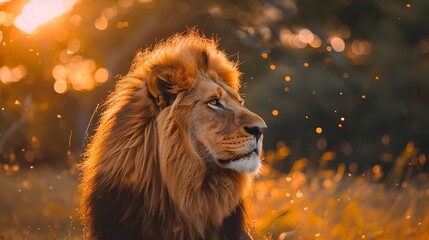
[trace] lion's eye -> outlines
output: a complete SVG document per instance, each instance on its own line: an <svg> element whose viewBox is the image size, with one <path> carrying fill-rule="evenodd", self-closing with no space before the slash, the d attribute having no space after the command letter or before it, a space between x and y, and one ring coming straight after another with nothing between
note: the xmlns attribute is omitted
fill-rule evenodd
<svg viewBox="0 0 429 240"><path fill-rule="evenodd" d="M207 103L209 107L213 108L214 109L223 109L223 108L222 104L221 104L219 99L213 99L211 100Z"/></svg>

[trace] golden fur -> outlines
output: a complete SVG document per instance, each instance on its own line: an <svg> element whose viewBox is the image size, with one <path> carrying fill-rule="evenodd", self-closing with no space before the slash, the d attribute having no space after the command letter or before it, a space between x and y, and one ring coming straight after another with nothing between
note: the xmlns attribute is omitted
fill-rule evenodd
<svg viewBox="0 0 429 240"><path fill-rule="evenodd" d="M260 154L261 139L243 131L243 125L256 124L265 125L261 119L241 105L242 100L237 92L240 86L240 73L237 69L237 64L228 60L224 53L218 49L216 41L202 37L194 31L175 36L149 50L137 54L130 72L118 82L115 91L109 96L95 133L85 153L84 160L81 166L82 176L80 187L82 207L85 225L89 231L91 238L99 238L103 229L95 223L103 208L107 211L124 208L118 221L129 221L134 224L133 216L138 215L139 237L173 239L199 239L222 238L220 229L226 218L232 214L240 206L244 206L253 174L259 166L259 160L247 170L247 160L241 160L244 153L252 149L248 155ZM214 94L225 106L225 112L221 112L213 102L206 104L210 100L208 94ZM233 162L242 162L237 171L227 167ZM234 159L215 163L215 158ZM220 117L232 115L227 120L215 120ZM101 206L96 205L104 199L108 199ZM121 200L122 196L130 196L128 200ZM115 206L114 201L126 206ZM211 131L214 133L209 135L202 133Z"/></svg>

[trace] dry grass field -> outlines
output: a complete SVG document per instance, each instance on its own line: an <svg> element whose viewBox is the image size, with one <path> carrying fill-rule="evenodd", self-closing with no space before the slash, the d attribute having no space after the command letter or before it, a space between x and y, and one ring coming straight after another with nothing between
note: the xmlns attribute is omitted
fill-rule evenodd
<svg viewBox="0 0 429 240"><path fill-rule="evenodd" d="M323 158L320 170L312 171L306 169L307 159L297 160L288 174L279 173L267 166L255 183L253 191L254 205L254 227L251 231L255 239L399 239L419 239L424 240L429 239L429 176L424 173L415 173L413 170L426 163L425 156L420 156L410 143L400 156L396 156L393 169L386 173L379 166L375 166L366 173L352 173L342 164L335 170L323 168ZM84 239L84 230L79 221L77 210L78 206L77 177L76 169L60 171L40 168L20 169L16 166L3 165L0 174L0 240L29 239ZM267 152L267 162L281 158L284 150L280 149L276 152Z"/></svg>

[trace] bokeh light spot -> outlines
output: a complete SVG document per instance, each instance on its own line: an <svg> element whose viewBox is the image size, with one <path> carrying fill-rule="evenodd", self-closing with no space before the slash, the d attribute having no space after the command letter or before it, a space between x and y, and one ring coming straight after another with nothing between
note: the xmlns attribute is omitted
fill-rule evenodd
<svg viewBox="0 0 429 240"><path fill-rule="evenodd" d="M274 116L278 116L279 112L279 111L275 109L273 110L272 111L272 115Z"/></svg>
<svg viewBox="0 0 429 240"><path fill-rule="evenodd" d="M0 70L0 81L5 84L8 84L20 81L20 80L26 76L27 72L26 68L22 65L18 65L18 66L10 68L6 66L1 67Z"/></svg>
<svg viewBox="0 0 429 240"><path fill-rule="evenodd" d="M109 71L108 73L107 69L103 68L98 68L100 69L97 69L94 75L96 82L100 83L104 83L106 80L107 82L107 80L109 76Z"/></svg>
<svg viewBox="0 0 429 240"><path fill-rule="evenodd" d="M62 94L66 92L68 88L67 86L67 82L65 80L61 79L57 80L56 80L54 84L54 91L57 93Z"/></svg>
<svg viewBox="0 0 429 240"><path fill-rule="evenodd" d="M343 39L339 37L333 37L330 42L331 45L334 51L335 50L337 52L341 52L345 50L345 43Z"/></svg>
<svg viewBox="0 0 429 240"><path fill-rule="evenodd" d="M102 31L106 29L107 29L108 25L108 20L103 17L99 17L96 19L94 24L97 29Z"/></svg>

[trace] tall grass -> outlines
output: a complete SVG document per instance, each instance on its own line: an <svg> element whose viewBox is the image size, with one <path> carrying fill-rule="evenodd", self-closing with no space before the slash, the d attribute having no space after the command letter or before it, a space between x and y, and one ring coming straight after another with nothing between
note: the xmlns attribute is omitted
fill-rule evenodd
<svg viewBox="0 0 429 240"><path fill-rule="evenodd" d="M342 163L336 171L323 168L315 172L305 171L306 159L296 161L290 174L282 174L268 168L254 186L255 235L261 239L384 239L389 240L418 239L425 240L429 239L429 178L427 174L413 172L426 164L426 157L420 154L410 142L403 153L393 161L394 168L385 174L379 165L374 166L370 171L360 174L349 172ZM321 162L325 161L322 154ZM282 153L276 152L277 156Z"/></svg>
<svg viewBox="0 0 429 240"><path fill-rule="evenodd" d="M414 171L426 164L426 157L421 155L410 143L400 156L394 158L392 171L385 173L379 164L363 174L352 171L344 164L340 164L337 169L327 168L325 163L333 159L331 152L323 153L320 160L321 166L318 170L307 169L307 159L297 160L289 173L279 173L267 166L260 177L255 182L253 190L253 222L252 236L256 239L384 239L394 240L413 239L429 240L429 175ZM77 216L78 200L77 185L78 181L75 169L61 171L49 169L20 169L16 166L1 165L0 176L0 240L29 239L84 239L84 231ZM287 151L282 147L276 151L267 153L268 162L285 158Z"/></svg>

